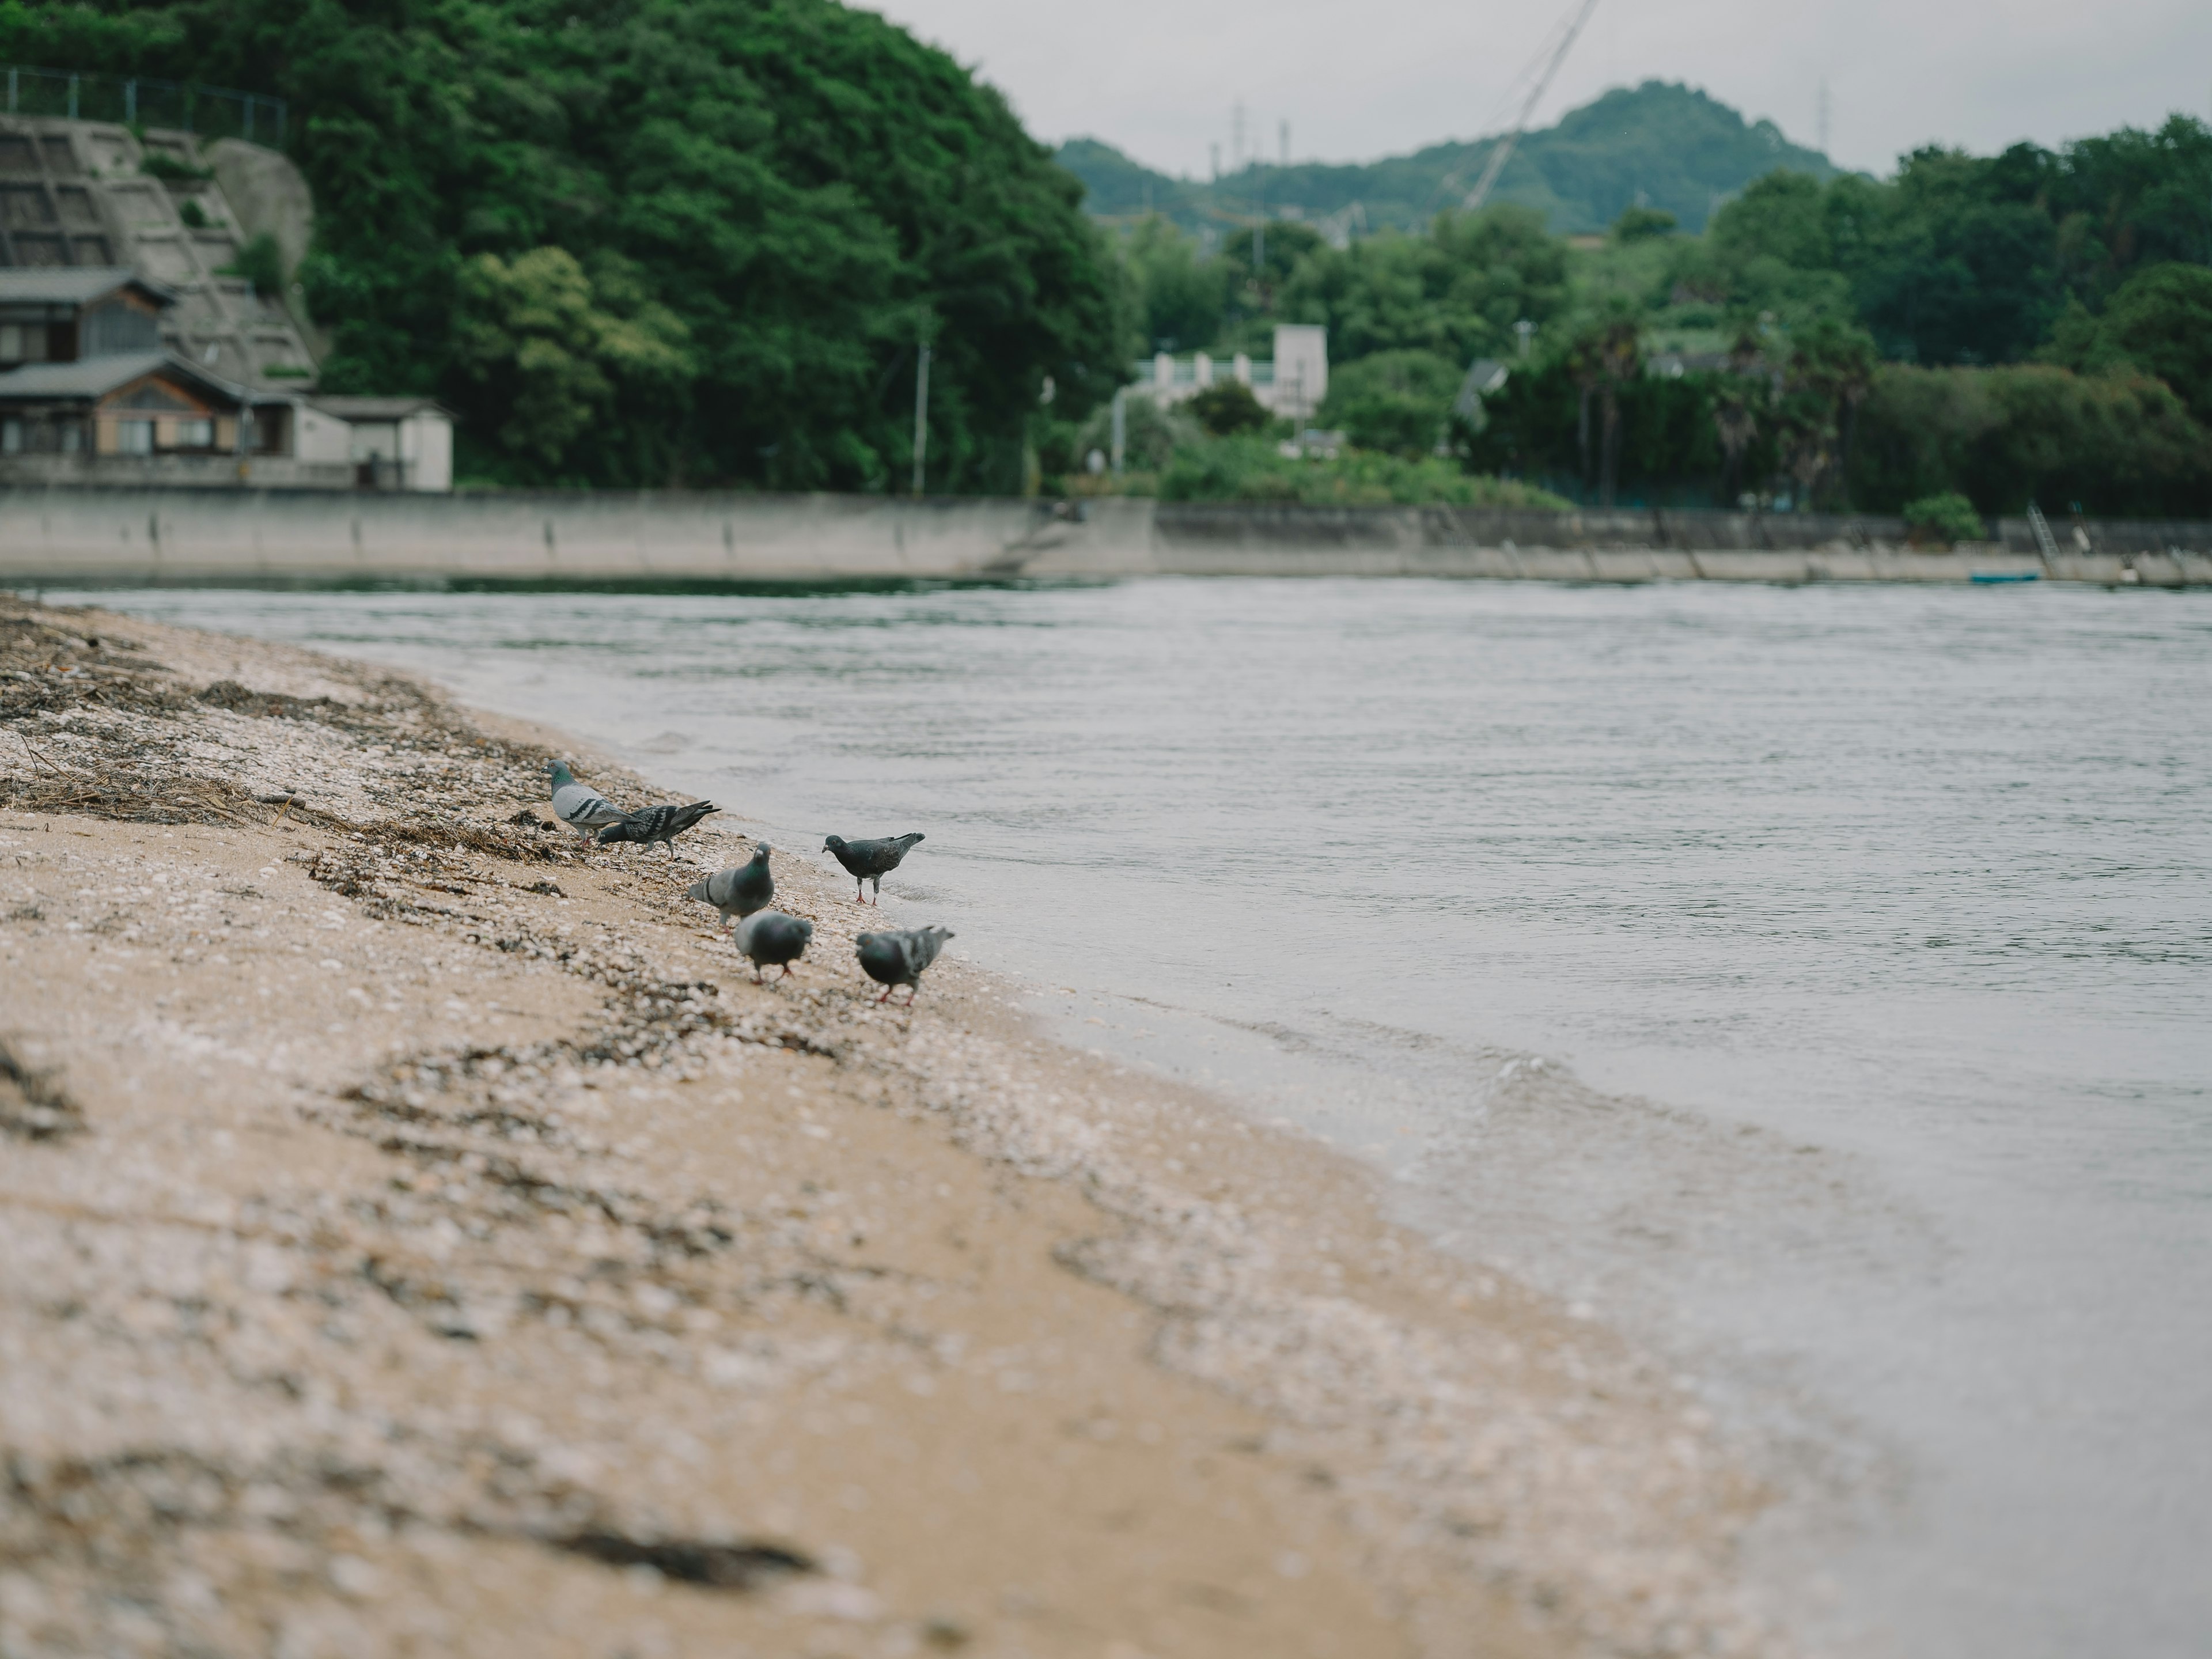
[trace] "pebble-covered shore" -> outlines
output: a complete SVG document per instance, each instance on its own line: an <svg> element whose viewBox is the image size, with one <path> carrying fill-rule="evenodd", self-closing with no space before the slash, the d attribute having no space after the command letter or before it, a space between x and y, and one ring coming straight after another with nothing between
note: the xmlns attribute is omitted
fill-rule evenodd
<svg viewBox="0 0 2212 1659"><path fill-rule="evenodd" d="M1005 981L953 953L930 972L914 1012L877 1006L851 944L876 918L823 862L779 851L779 902L817 928L797 978L759 987L687 885L744 848L743 800L665 854L580 844L543 806L546 735L467 713L416 682L300 651L0 599L0 1653L681 1655L1488 1656L1782 1653L1735 1578L1738 1540L1759 1505L1695 1405L1610 1334L1381 1222L1369 1174L1187 1090L1043 1041ZM667 799L617 767L591 764L591 781L623 800Z"/></svg>

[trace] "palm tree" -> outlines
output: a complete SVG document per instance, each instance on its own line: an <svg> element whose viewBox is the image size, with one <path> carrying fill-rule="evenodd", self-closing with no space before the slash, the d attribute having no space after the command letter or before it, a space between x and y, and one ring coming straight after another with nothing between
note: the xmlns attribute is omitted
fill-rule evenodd
<svg viewBox="0 0 2212 1659"><path fill-rule="evenodd" d="M1567 367L1579 391L1577 440L1579 457L1585 479L1589 471L1589 404L1593 392L1599 398L1601 409L1600 504L1610 507L1614 502L1618 483L1621 434L1620 391L1640 374L1643 366L1640 321L1632 308L1618 303L1585 325L1575 337L1568 352Z"/></svg>

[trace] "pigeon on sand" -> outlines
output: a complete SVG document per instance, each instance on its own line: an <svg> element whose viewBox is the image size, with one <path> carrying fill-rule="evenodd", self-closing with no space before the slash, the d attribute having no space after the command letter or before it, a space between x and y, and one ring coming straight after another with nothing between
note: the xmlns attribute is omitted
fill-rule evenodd
<svg viewBox="0 0 2212 1659"><path fill-rule="evenodd" d="M811 921L769 908L754 913L738 925L734 934L737 951L755 964L757 983L761 981L763 966L782 966L784 977L790 976L790 963L802 955L811 939L814 926Z"/></svg>
<svg viewBox="0 0 2212 1659"><path fill-rule="evenodd" d="M566 763L555 758L545 764L550 781L552 807L559 819L586 836L621 822L627 814L594 790L577 781Z"/></svg>
<svg viewBox="0 0 2212 1659"><path fill-rule="evenodd" d="M887 1001L892 989L902 984L909 988L908 1006L916 998L921 974L937 958L944 944L955 934L942 927L933 926L916 930L863 933L856 937L856 949L860 964L868 976L886 988L878 1002Z"/></svg>
<svg viewBox="0 0 2212 1659"><path fill-rule="evenodd" d="M597 839L604 845L628 842L650 844L656 841L668 844L670 854L673 858L673 839L720 808L712 802L702 800L683 805L661 805L641 809L601 830Z"/></svg>
<svg viewBox="0 0 2212 1659"><path fill-rule="evenodd" d="M768 864L772 848L765 842L757 844L750 861L744 866L722 869L687 889L687 897L715 905L726 924L738 921L768 907L774 898L775 883Z"/></svg>
<svg viewBox="0 0 2212 1659"><path fill-rule="evenodd" d="M862 884L873 881L876 901L879 902L881 876L896 868L912 847L925 838L923 833L916 832L892 838L868 839L849 842L834 834L827 838L823 846L856 880L856 902L866 902L860 890Z"/></svg>

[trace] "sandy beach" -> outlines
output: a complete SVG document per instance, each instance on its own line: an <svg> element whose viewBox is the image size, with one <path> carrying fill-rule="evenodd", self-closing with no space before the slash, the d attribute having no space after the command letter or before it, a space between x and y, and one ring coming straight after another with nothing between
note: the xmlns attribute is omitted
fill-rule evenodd
<svg viewBox="0 0 2212 1659"><path fill-rule="evenodd" d="M878 1006L851 945L876 920L823 854L778 848L779 903L817 926L798 974L760 986L687 884L750 848L742 799L665 852L589 846L551 822L540 769L556 750L627 804L673 797L553 734L467 711L419 682L304 651L0 598L0 1654L505 1655L1476 1656L1774 1654L1787 1650L1738 1581L1737 1551L1762 1502L1717 1427L1658 1368L1599 1326L1389 1224L1370 1171L1191 1091L1044 1040L1018 1008L1021 989L951 947L908 1010Z"/></svg>

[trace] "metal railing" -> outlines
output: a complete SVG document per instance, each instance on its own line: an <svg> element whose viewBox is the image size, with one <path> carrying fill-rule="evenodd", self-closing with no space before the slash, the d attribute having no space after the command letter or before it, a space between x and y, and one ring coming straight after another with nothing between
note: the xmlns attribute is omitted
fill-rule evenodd
<svg viewBox="0 0 2212 1659"><path fill-rule="evenodd" d="M287 105L284 100L239 90L141 76L118 76L10 65L5 68L5 113L115 122L135 128L165 127L208 137L233 137L281 149L286 139Z"/></svg>

